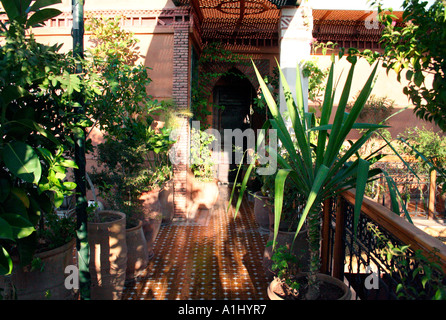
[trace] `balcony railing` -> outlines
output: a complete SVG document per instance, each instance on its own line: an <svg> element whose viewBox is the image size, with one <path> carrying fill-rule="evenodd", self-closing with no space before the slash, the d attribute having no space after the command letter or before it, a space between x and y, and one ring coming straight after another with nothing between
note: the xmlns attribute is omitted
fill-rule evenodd
<svg viewBox="0 0 446 320"><path fill-rule="evenodd" d="M446 287L446 244L431 236L383 206L369 199L364 199L356 233L353 233L353 214L355 202L355 191L349 191L325 203L323 220L322 265L321 271L343 280L350 286L356 299L367 300L383 300L403 298L410 299L430 299L434 296L439 285Z"/></svg>

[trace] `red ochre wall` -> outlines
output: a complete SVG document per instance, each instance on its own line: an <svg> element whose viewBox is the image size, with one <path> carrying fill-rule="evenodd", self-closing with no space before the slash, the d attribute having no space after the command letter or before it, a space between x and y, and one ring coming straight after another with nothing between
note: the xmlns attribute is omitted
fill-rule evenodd
<svg viewBox="0 0 446 320"><path fill-rule="evenodd" d="M190 98L190 91L182 85L178 85L175 80L184 76L190 84L190 69L178 66L178 58L190 61L190 53L192 42L197 46L194 30L189 26L189 45L180 43L186 39L175 22L175 16L180 17L185 15L184 9L176 7L171 0L157 0L145 1L131 0L123 1L95 0L86 2L84 7L85 17L91 14L108 17L123 15L127 18L123 24L124 28L134 32L136 38L140 40L139 45L141 57L140 62L151 69L149 74L152 81L147 90L157 100L169 100L180 97L181 103L187 105ZM71 0L63 0L62 4L56 6L64 13L51 20L45 27L32 29L39 42L51 45L56 43L63 44L61 51L66 52L72 49L71 24ZM381 97L387 97L395 101L395 108L402 108L410 104L402 91L404 84L404 75L402 84L396 80L396 74L391 70L387 76L385 68L379 68L378 80L372 93ZM390 121L391 128L389 130L394 138L408 127L423 126L439 132L437 127L416 117L413 113L413 106L401 113ZM254 60L268 60L270 75L276 64L276 59L279 59L279 47L249 47L235 46L234 51ZM355 96L366 80L372 69L365 60L358 62L351 92L351 97ZM340 86L344 83L349 65L345 58L336 63L335 79L340 78ZM330 56L314 55L311 59L316 59L322 68L328 68L330 64ZM102 135L98 130L93 130L91 137L95 145L101 141ZM87 169L96 163L93 155L87 155ZM84 45L87 49L90 45L89 34L85 33ZM353 133L350 138L356 138ZM213 123L211 118L208 123ZM257 85L253 80L253 86Z"/></svg>

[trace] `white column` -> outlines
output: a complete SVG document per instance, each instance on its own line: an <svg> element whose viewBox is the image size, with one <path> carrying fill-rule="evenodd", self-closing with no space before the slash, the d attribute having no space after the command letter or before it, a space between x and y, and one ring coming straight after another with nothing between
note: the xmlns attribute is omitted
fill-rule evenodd
<svg viewBox="0 0 446 320"><path fill-rule="evenodd" d="M280 65L295 100L297 66L303 61L309 60L311 51L313 23L312 9L307 0L304 0L298 8L294 7L285 7L281 9L281 19L279 28L280 42ZM302 77L302 84L304 95L304 109L308 112L308 79ZM280 90L280 109L282 114L287 109L282 87L281 85Z"/></svg>

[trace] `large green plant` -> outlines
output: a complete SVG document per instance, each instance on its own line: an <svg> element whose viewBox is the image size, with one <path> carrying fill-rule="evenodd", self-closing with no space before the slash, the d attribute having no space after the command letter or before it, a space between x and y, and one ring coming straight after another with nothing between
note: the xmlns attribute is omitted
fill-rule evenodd
<svg viewBox="0 0 446 320"><path fill-rule="evenodd" d="M98 127L112 137L118 135L120 128L124 126L126 121L134 115L148 115L158 108L159 104L148 94L147 87L151 82L148 72L148 68L142 63L136 63L139 54L136 45L137 41L132 33L120 28L120 17L115 18L92 18L86 22L86 29L92 32L90 40L94 45L87 50L84 65L87 86L84 95L88 115Z"/></svg>
<svg viewBox="0 0 446 320"><path fill-rule="evenodd" d="M158 133L150 127L152 118L134 117L125 121L125 126L119 129L119 134L113 137L108 136L105 142L98 146L98 163L103 168L99 171L94 167L91 179L98 187L103 199L107 201L108 207L126 213L128 226L134 226L143 216L143 209L139 200L142 193L160 187L163 183L171 178L172 172L171 164L169 160L168 152L175 141L170 141L170 130L162 127Z"/></svg>
<svg viewBox="0 0 446 320"><path fill-rule="evenodd" d="M286 151L286 157L266 145L268 153L276 157L279 169L275 175L274 202L275 217L274 234L274 246L277 235L282 212L284 196L284 187L288 178L305 197L306 201L296 232L296 237L303 225L307 223L311 258L310 257L309 289L306 295L308 299L316 299L319 294L319 286L316 277L320 267L320 258L319 254L321 217L321 206L325 200L351 188L356 188L355 229L358 220L366 184L383 171L379 169L370 169L370 163L376 160L381 155L374 153L362 158L357 152L372 135L375 131L385 126L378 124L355 123L372 90L378 65L376 64L349 113L345 112L350 93L357 57L348 56L351 65L332 123L328 123L334 110L334 61L330 69L319 121L316 123L314 114L310 112L305 112L304 108L300 72L297 71L296 100L294 100L282 71L281 76L291 126L295 134L295 142L273 98L256 67L254 66L260 84L273 118L267 121L266 126L276 130L280 143ZM356 141L351 143L349 148L345 149L348 134L354 129L362 129L362 136ZM252 162L242 183L242 190L253 167L255 162ZM243 193L240 192L236 212Z"/></svg>
<svg viewBox="0 0 446 320"><path fill-rule="evenodd" d="M154 114L166 108L148 95L147 88L151 81L147 67L137 61L140 56L134 34L121 28L121 17L107 18L91 18L85 27L92 32L90 40L94 45L88 49L85 63L86 77L89 90L86 94L87 112L93 123L99 127L104 134L104 142L98 145L98 159L103 168L101 172L93 172L92 179L98 186L109 206L126 213L129 222L140 217L142 208L138 204L138 199L142 192L152 189L171 177L171 166L168 155L171 146L174 142L169 139L170 130L164 127L159 132L151 128Z"/></svg>
<svg viewBox="0 0 446 320"><path fill-rule="evenodd" d="M76 121L73 115L76 105L70 102L73 90L79 90L79 79L69 74L72 60L65 55L58 53L59 46L47 46L37 43L32 34L26 36L26 28L40 23L53 16L58 11L43 8L58 1L42 0L31 3L31 1L1 1L9 19L9 24L1 26L2 35L5 36L5 43L0 49L0 201L0 274L9 274L12 269L11 253L17 250L22 265L29 264L37 247L39 237L49 234L59 222L53 219L47 219L62 202L65 194L70 194L76 185L72 182L66 181L67 168L76 168L75 162L68 159L72 141L70 137L70 125L75 125ZM55 245L58 240L53 237L48 246ZM64 230L74 236L74 229Z"/></svg>
<svg viewBox="0 0 446 320"><path fill-rule="evenodd" d="M444 60L446 53L446 5L445 1L436 0L431 6L427 1L411 0L405 0L402 4L403 10L402 23L398 23L397 18L390 9L386 9L380 0L372 0L371 4L378 8L378 18L384 28L380 41L384 51L381 57L387 70L394 70L397 74L397 78L400 82L402 75L408 82L403 91L415 106L414 113L420 118L437 124L442 130L446 130L446 66Z"/></svg>

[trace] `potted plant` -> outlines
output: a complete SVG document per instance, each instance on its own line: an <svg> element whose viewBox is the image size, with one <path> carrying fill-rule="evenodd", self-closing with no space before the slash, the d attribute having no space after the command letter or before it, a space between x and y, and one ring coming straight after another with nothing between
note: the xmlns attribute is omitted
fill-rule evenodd
<svg viewBox="0 0 446 320"><path fill-rule="evenodd" d="M215 204L218 198L219 193L218 186L218 181L215 176L215 158L212 151L213 142L217 140L212 133L198 129L192 128L191 131L191 162L190 169L194 178L192 183L187 183L190 189L189 193L192 195L197 194L199 199L190 199L194 202L201 201L205 206L208 209L212 208Z"/></svg>
<svg viewBox="0 0 446 320"><path fill-rule="evenodd" d="M149 165L150 169L150 177L146 185L149 190L142 194L143 196L152 195L152 201L156 200L154 208L150 207L152 214L147 217L146 221L152 223L155 231L159 226L160 216L162 222L169 223L172 221L174 212L173 207L173 198L170 194L172 189L172 167L169 156L170 149L175 142L171 137L172 128L162 127L156 131L152 129L149 130L149 136L146 144L148 153L146 161ZM145 201L146 206L149 204ZM163 196L167 194L167 198Z"/></svg>
<svg viewBox="0 0 446 320"><path fill-rule="evenodd" d="M162 165L156 161L158 155L164 152L165 144L174 143L166 139L170 133L165 129L161 129L159 136L152 127L154 113L163 107L149 95L146 89L151 81L147 67L137 61L140 56L136 45L138 41L131 32L121 29L120 17L107 19L90 18L85 28L93 33L90 38L94 45L88 51L84 66L86 73L86 82L91 90L85 93L87 114L104 134L104 142L98 145L99 163L103 165L103 170L91 173L92 180L106 200L107 209L124 213L127 230L127 278L134 279L147 265L149 252L147 241L153 241L153 236L146 224L157 219L147 219L144 211L144 193L152 190L162 183L159 178L170 175L168 164ZM132 240L138 239L139 243L134 245ZM146 238L144 230L148 233Z"/></svg>
<svg viewBox="0 0 446 320"><path fill-rule="evenodd" d="M0 124L0 226L0 274L8 277L15 289L17 299L72 299L76 293L72 290L67 290L64 285L65 276L64 272L67 265L73 264L75 224L71 216L58 217L55 211L62 203L65 196L71 193L76 184L67 180L67 169L77 168L75 163L69 159L73 150L71 136L73 127L79 125L82 119L73 117L75 109L72 96L74 91L80 91L78 75L70 74L73 66L77 61L70 56L58 53L60 46L49 46L37 43L32 33L26 32L29 27L41 25L44 21L60 14L59 10L45 7L59 2L38 0L32 3L28 1L2 2L4 10L8 16L9 24L0 26L1 31L6 40L0 51L0 107L1 111Z"/></svg>
<svg viewBox="0 0 446 320"><path fill-rule="evenodd" d="M20 300L69 300L77 298L77 291L65 286L66 275L64 272L68 266L75 266L74 258L75 240L75 219L71 216L60 217L54 212L45 213L45 224L42 228L36 227L36 234L38 244L29 264L25 264L18 254L12 256L14 266L11 275L11 281L14 287L15 297Z"/></svg>
<svg viewBox="0 0 446 320"><path fill-rule="evenodd" d="M90 250L90 262L89 267L91 279L91 299L96 300L121 300L126 278L127 262L126 215L122 212L110 210L101 210L89 215L89 220L87 225L88 239Z"/></svg>
<svg viewBox="0 0 446 320"><path fill-rule="evenodd" d="M334 98L333 82L334 72L334 58L330 71L327 83L324 100L322 104L320 121L316 122L313 113L305 112L304 107L300 76L298 71L297 83L296 102L292 97L284 76L281 71L281 76L289 117L289 125L295 133L296 143L294 143L284 119L267 87L255 66L255 71L273 118L266 123L277 131L280 142L286 151L286 157L267 145L267 151L271 154L275 155L280 168L275 174L274 207L275 214L274 239L275 244L279 228L282 213L285 185L288 178L305 197L305 204L295 233L297 237L305 223L307 225L310 257L310 265L309 272L306 276L308 289L304 294L305 298L311 300L320 298L320 290L321 280L318 275L320 266L320 242L321 212L323 201L350 188L356 188L355 222L359 214L366 184L375 176L380 173L380 169L369 169L370 163L381 156L373 153L363 159L356 151L369 139L373 132L385 126L377 124L367 124L355 123L372 89L378 64L375 65L371 73L350 112L346 114L345 109L350 92L357 57L349 54L348 59L351 65L332 124L328 124L333 110ZM351 144L349 148L343 149L347 136L352 129L365 129L359 139ZM240 192L239 199L244 193ZM248 179L245 175L244 182Z"/></svg>
<svg viewBox="0 0 446 320"><path fill-rule="evenodd" d="M262 182L259 192L258 190L253 194L254 200L254 215L257 222L259 224L260 230L268 232L273 228L273 221L274 223L273 214L273 208L272 204L273 200L272 193L275 191L273 190L274 184L274 175L266 175L264 176L259 176L256 178Z"/></svg>
<svg viewBox="0 0 446 320"><path fill-rule="evenodd" d="M305 273L301 271L300 267L295 255L291 252L289 246L276 244L278 245L272 256L272 269L275 273L274 280L270 282L267 291L268 297L272 300L304 300L305 296L301 293L306 291L305 287L309 285L306 280ZM321 291L321 295L320 300L350 300L351 296L351 293L348 287L344 283L337 279L323 274L318 274L318 277L325 287Z"/></svg>
<svg viewBox="0 0 446 320"><path fill-rule="evenodd" d="M170 129L162 128L157 132L151 126L153 119L148 113L145 116L138 115L124 119L124 126L118 130L114 130L113 135L106 133L104 143L97 146L98 152L98 164L102 166L100 173L95 167L92 177L106 203L108 209L125 213L126 217L127 237L127 280L132 281L142 273L146 267L149 259L153 254L153 243L160 226L160 212L150 207L150 213L147 209L147 193L158 190L164 181L170 180L171 170L168 154L170 147L174 142L169 139Z"/></svg>
<svg viewBox="0 0 446 320"><path fill-rule="evenodd" d="M306 224L296 236L297 226L302 214L305 203L305 199L302 193L297 190L291 181L287 181L286 186L284 189L284 196L282 214L277 233L275 232L274 221L274 208L271 212L273 222L272 222L267 244L265 247L263 259L263 263L266 274L269 279L272 279L275 273L272 268L273 264L273 259L274 253L272 244L275 240L278 246L284 246L288 248L290 254L294 256L296 261L300 266L299 270L304 271L309 271L309 253L308 232Z"/></svg>
<svg viewBox="0 0 446 320"><path fill-rule="evenodd" d="M106 212L100 211L97 215L93 215L96 221L90 221L89 226L97 226L90 232L107 232L112 227L99 228L98 223L102 223L101 218L97 219L98 215L107 215L107 219L114 217L118 219L116 228L121 234L98 234L96 239L111 242L111 236L121 242L121 248L115 259L125 261L126 267L121 262L122 272L127 281L133 280L146 268L148 261L148 250L142 227L144 217L141 204L138 199L139 193L138 185L139 180L145 178L141 170L143 162L135 147L127 139L116 140L109 137L106 141L98 146L98 164L102 166L102 171L91 173L91 180L98 188L100 194L105 203ZM89 250L94 250L92 243Z"/></svg>

